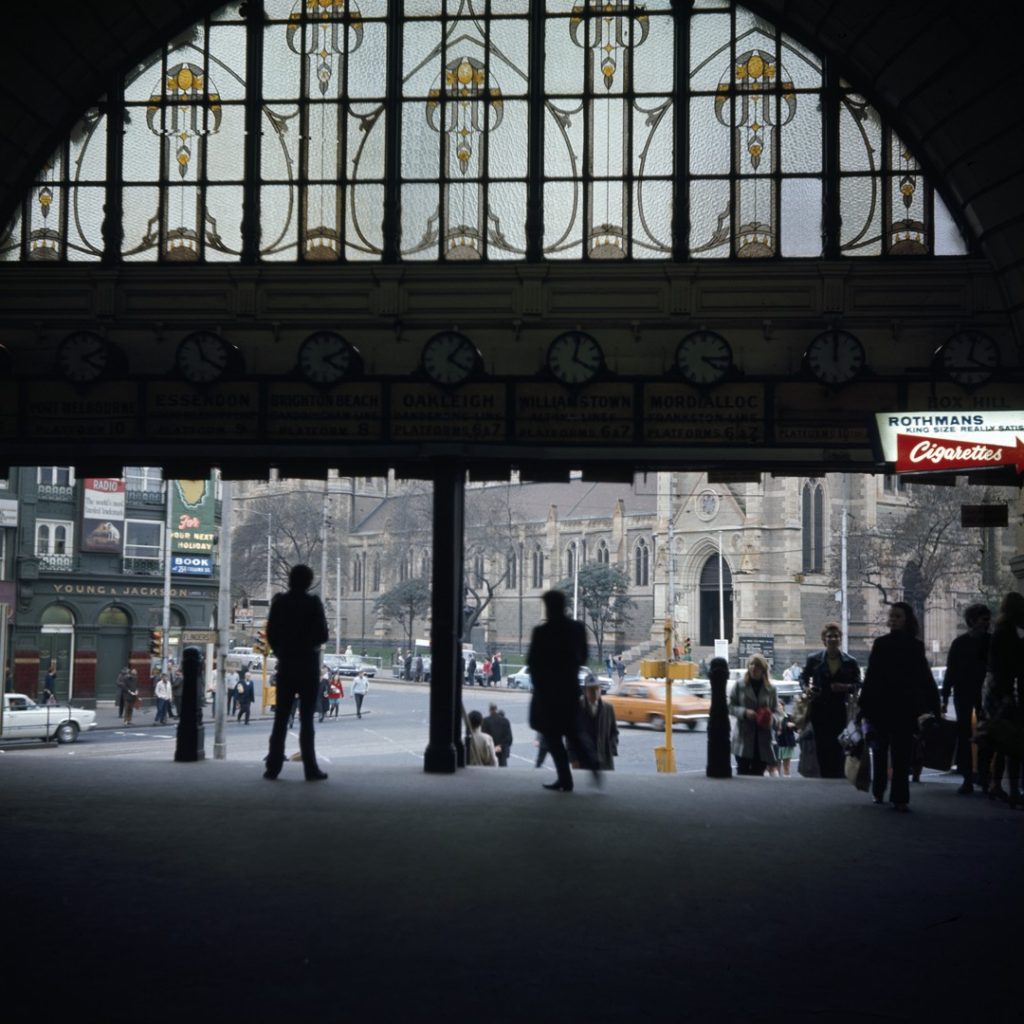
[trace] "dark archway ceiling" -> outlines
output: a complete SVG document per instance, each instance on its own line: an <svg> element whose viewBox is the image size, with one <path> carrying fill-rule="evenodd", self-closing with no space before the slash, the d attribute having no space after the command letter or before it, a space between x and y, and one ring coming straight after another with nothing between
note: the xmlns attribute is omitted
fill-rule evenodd
<svg viewBox="0 0 1024 1024"><path fill-rule="evenodd" d="M947 202L975 234L995 272L1021 344L1024 339L1024 118L1019 104L1015 48L1008 34L1011 6L992 0L976 0L970 3L927 0L752 0L746 4L830 57L891 119L936 182L943 182ZM110 0L87 4L55 0L40 7L22 5L6 13L0 49L2 117L0 121L0 214L5 220L33 173L89 100L103 92L108 73L150 53L160 42L220 4L202 0Z"/></svg>

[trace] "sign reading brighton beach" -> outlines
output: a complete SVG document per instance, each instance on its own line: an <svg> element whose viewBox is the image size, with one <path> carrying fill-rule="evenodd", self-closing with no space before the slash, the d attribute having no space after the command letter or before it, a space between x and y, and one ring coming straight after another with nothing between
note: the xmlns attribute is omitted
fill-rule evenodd
<svg viewBox="0 0 1024 1024"><path fill-rule="evenodd" d="M884 461L894 464L895 473L964 472L1011 466L1019 473L1024 472L1024 411L1004 411L950 413L938 412L897 412L876 414L876 422Z"/></svg>

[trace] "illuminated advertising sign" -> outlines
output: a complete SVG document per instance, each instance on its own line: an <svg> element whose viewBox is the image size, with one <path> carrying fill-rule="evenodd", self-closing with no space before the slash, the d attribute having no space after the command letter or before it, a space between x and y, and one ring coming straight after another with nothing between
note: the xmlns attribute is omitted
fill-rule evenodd
<svg viewBox="0 0 1024 1024"><path fill-rule="evenodd" d="M954 412L896 412L876 414L876 424L884 461L893 464L896 473L966 472L1011 466L1019 473L1024 472L1024 411Z"/></svg>

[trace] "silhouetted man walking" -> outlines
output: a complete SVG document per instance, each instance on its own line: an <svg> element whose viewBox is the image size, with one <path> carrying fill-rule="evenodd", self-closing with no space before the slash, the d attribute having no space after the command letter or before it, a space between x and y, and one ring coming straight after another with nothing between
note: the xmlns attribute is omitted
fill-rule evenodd
<svg viewBox="0 0 1024 1024"><path fill-rule="evenodd" d="M563 737L570 736L570 745L581 753L581 764L594 770L595 780L598 776L589 739L578 735L578 719L579 693L578 668L587 662L588 650L584 625L566 616L566 598L564 592L553 590L542 595L547 621L534 628L527 657L527 668L533 681L533 694L530 710L529 726L543 735L545 744L552 755L558 775L557 782L544 785L547 789L569 792L573 790L573 778Z"/></svg>
<svg viewBox="0 0 1024 1024"><path fill-rule="evenodd" d="M277 658L275 714L263 778L272 780L278 777L284 762L284 740L294 701L299 700L300 727L299 742L306 781L326 780L327 774L319 769L315 756L313 719L319 688L319 649L328 639L328 628L320 597L306 593L313 582L313 570L308 566L300 564L292 567L289 576L289 590L273 597L267 622L267 639Z"/></svg>

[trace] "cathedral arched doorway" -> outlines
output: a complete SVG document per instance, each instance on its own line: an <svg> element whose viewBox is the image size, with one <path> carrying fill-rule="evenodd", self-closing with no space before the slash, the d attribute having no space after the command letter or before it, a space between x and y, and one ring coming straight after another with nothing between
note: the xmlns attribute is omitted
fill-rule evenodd
<svg viewBox="0 0 1024 1024"><path fill-rule="evenodd" d="M733 595L732 576L727 562L722 558L721 578L719 572L720 556L716 553L706 560L700 574L699 592L700 620L699 645L712 647L716 639L731 639L733 632ZM724 622L724 634L720 636L720 592L721 594L721 617Z"/></svg>

